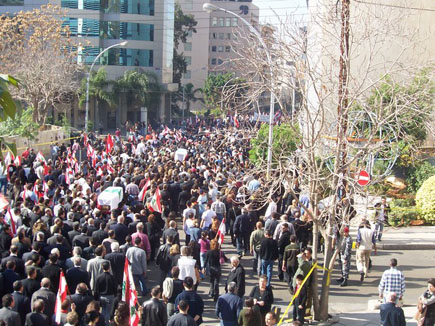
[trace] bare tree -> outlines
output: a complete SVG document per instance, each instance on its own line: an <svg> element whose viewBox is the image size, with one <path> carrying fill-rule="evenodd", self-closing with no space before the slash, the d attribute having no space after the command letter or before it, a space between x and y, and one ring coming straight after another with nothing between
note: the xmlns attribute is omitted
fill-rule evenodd
<svg viewBox="0 0 435 326"><path fill-rule="evenodd" d="M413 94L398 91L393 93L387 102L373 103L372 93L380 92L385 85L398 90L404 85L412 83L415 75L424 65L411 59L417 40L413 30L404 27L405 16L416 14L401 8L375 8L370 4L347 0L337 1L318 0L313 2L313 8L310 13L308 28L289 17L281 21L279 28L267 28L263 33L264 40L269 44L268 49L262 49L261 44L251 35L238 35L245 38L234 47L240 58L233 64L243 66L244 76L252 90L244 103L255 103L263 92L273 92L286 121L301 132L300 148L293 152L274 151L273 156L273 178L269 180L263 179L263 184L256 197L264 204L269 194L282 192L282 186L296 198L294 187L295 182L309 201L309 205L301 203L306 212L305 218L313 223L313 258L315 262L319 261L318 250L319 239L323 237L324 243L323 265L329 272L322 271L323 277L320 282L317 270L314 271L313 294L314 318L318 320L328 320L329 276L333 268L338 249L334 246L333 239L340 234L342 226L348 224L354 213L350 204L356 194L367 195L366 191L357 184L356 177L361 170L366 169L372 174L371 184L378 182L389 173L397 155L396 143L399 138L405 137L405 129L399 127L412 123L413 114L429 117L431 110L427 110L417 104L420 99L433 95L430 83L420 83ZM293 90L296 86L301 98L297 112L288 113L282 100L285 90ZM252 173L262 174L265 170L266 162L259 162ZM270 51L274 66L268 68L263 51ZM434 67L430 66L426 71L427 80L434 80ZM274 84L270 82L270 69L276 77ZM320 297L316 295L321 284ZM395 52L387 51L394 46Z"/></svg>
<svg viewBox="0 0 435 326"><path fill-rule="evenodd" d="M51 108L55 109L61 104L71 100L78 87L78 80L76 74L81 68L77 63L77 49L83 44L75 43L71 37L68 26L63 26L61 18L66 14L58 7L49 4L30 11L22 11L13 16L5 15L0 18L0 60L4 71L14 75L20 80L22 87L14 91L15 98L34 108L34 120L40 124L44 124L48 113Z"/></svg>

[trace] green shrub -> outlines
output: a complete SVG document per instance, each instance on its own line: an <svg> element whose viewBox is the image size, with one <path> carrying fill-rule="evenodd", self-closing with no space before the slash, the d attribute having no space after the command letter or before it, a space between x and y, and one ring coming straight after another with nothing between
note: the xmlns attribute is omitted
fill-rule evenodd
<svg viewBox="0 0 435 326"><path fill-rule="evenodd" d="M388 216L389 223L393 226L395 226L399 225L403 222L404 226L410 225L412 221L421 219L421 215L420 212L417 207L413 206L408 206L410 207L392 207L390 212Z"/></svg>
<svg viewBox="0 0 435 326"><path fill-rule="evenodd" d="M417 192L416 197L416 203L418 208L421 212L421 217L427 221L425 222L434 223L435 221L435 176L432 176L425 181Z"/></svg>
<svg viewBox="0 0 435 326"><path fill-rule="evenodd" d="M424 161L417 164L413 167L409 169L406 180L407 186L407 192L415 193L422 185L424 181L430 177L435 175L435 167L428 162Z"/></svg>

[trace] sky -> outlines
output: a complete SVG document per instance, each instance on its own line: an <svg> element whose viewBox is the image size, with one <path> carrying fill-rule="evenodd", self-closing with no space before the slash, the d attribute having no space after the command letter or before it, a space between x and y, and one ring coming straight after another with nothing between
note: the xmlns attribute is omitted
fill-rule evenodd
<svg viewBox="0 0 435 326"><path fill-rule="evenodd" d="M279 25L280 20L284 19L286 16L293 16L294 19L298 21L303 20L307 12L307 0L253 0L253 4L257 5L260 9L260 22L264 23L268 23L274 25Z"/></svg>

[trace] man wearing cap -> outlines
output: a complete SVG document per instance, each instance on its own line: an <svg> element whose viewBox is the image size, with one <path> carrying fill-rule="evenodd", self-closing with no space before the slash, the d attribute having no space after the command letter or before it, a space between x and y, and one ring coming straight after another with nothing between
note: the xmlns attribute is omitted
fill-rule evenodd
<svg viewBox="0 0 435 326"><path fill-rule="evenodd" d="M339 243L339 259L338 259L341 273L342 277L336 281L340 282L341 287L347 286L347 281L349 276L352 245L352 239L349 233L349 227L344 227L343 233L343 237Z"/></svg>

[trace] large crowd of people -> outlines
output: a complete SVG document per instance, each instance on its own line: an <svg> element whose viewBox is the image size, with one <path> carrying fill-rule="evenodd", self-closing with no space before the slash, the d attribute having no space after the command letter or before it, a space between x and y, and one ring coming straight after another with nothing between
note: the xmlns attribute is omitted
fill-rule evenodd
<svg viewBox="0 0 435 326"><path fill-rule="evenodd" d="M249 160L250 139L241 128L235 128L230 120L203 121L198 119L179 129L134 125L129 127L126 137L118 129L113 136L97 137L92 133L84 134L70 144L52 144L49 158L29 147L16 159L0 164L0 176L8 179L4 192L9 204L0 215L1 295L0 324L19 326L29 325L130 325L131 304L122 300L124 262L127 257L139 298L141 325L199 325L203 322L204 300L197 290L199 282L209 282L209 296L215 303L216 317L223 326L276 325L277 317L272 310L274 295L270 280L286 282L291 294L300 293L294 304L293 315L294 325L304 325L304 317L311 304L310 280L302 282L312 267L312 251L310 247L312 223L308 215L287 192L272 194L265 206L256 202L264 176L256 172ZM113 186L122 189L121 201L115 208L99 204L99 195ZM246 274L240 258L252 254L252 268L259 283L248 294L245 290ZM70 294L61 303L60 321L56 319L55 309L61 274L65 275ZM351 243L346 234L339 255L343 263L343 287L348 277ZM230 256L222 247L223 231L226 242L235 245L237 255ZM369 256L360 254L365 268L360 271L366 273ZM231 267L228 275L223 275L222 265L227 261ZM151 272L158 277L149 278Z"/></svg>

